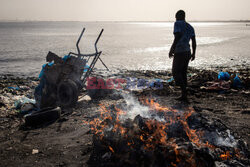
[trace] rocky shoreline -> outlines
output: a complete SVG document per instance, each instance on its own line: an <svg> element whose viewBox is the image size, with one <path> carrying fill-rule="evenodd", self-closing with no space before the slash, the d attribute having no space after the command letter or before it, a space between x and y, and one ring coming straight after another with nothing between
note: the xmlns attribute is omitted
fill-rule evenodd
<svg viewBox="0 0 250 167"><path fill-rule="evenodd" d="M97 70L92 76L96 77L120 79L137 78L136 86L140 85L139 90L138 87L131 89L126 84L122 85L122 89L109 92L100 98L94 99L88 98L86 89L82 91L77 105L75 108L64 110L60 119L52 124L34 128L26 127L24 123L23 115L20 111L22 106L17 107L17 101L24 97L30 99L34 99L33 92L39 82L37 78L19 78L9 75L2 75L0 79L0 158L2 166L18 166L22 163L22 166L86 166L92 150L92 135L89 131L88 125L83 123L83 121L94 119L99 111L99 104L110 105L116 105L124 101L121 93L130 95L136 98L145 97L154 99L160 104L164 106L170 106L177 105L181 102L176 101L175 97L179 95L180 90L175 86L170 72L166 71L120 71L116 73L105 73ZM198 112L210 118L219 120L227 127L228 127L234 136L243 140L248 144L248 150L250 143L250 125L249 121L250 115L250 103L249 99L250 95L250 71L247 67L236 71L228 69L229 74L239 74L242 84L242 88L233 88L230 80L223 84L216 84L219 71L193 69L189 69L188 76L188 84L189 102L188 106L192 107ZM154 89L154 82L160 82L162 87L159 89ZM140 78L143 81L149 81L152 87L148 87L145 82L139 83Z"/></svg>

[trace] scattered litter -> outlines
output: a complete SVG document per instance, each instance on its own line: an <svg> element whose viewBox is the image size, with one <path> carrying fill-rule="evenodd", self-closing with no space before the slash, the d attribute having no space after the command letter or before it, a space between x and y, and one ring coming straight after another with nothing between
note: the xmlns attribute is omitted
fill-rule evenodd
<svg viewBox="0 0 250 167"><path fill-rule="evenodd" d="M237 74L233 80L233 87L236 88L242 88L242 82L238 76Z"/></svg>
<svg viewBox="0 0 250 167"><path fill-rule="evenodd" d="M8 147L10 148L6 148L6 151L9 151L13 149L13 147Z"/></svg>
<svg viewBox="0 0 250 167"><path fill-rule="evenodd" d="M19 90L21 89L18 87L8 87L8 89Z"/></svg>
<svg viewBox="0 0 250 167"><path fill-rule="evenodd" d="M21 106L20 114L27 114L33 110L34 110L35 106L34 104L30 103L26 103Z"/></svg>
<svg viewBox="0 0 250 167"><path fill-rule="evenodd" d="M0 95L0 107L3 106L7 106L5 105L9 104L9 98L5 96Z"/></svg>
<svg viewBox="0 0 250 167"><path fill-rule="evenodd" d="M241 93L246 95L250 95L250 91L242 91Z"/></svg>
<svg viewBox="0 0 250 167"><path fill-rule="evenodd" d="M38 149L33 149L32 152L32 154L36 154L40 152L39 151Z"/></svg>
<svg viewBox="0 0 250 167"><path fill-rule="evenodd" d="M174 79L172 76L171 78L166 81L167 82L169 83L175 80Z"/></svg>
<svg viewBox="0 0 250 167"><path fill-rule="evenodd" d="M200 89L211 90L226 90L230 89L230 81L210 81L212 82L207 82L206 85L208 86L204 86L200 87Z"/></svg>
<svg viewBox="0 0 250 167"><path fill-rule="evenodd" d="M16 109L20 109L25 103L29 103L34 104L37 102L33 99L30 99L26 97L22 96L18 96L20 97L14 97L16 98L16 102L15 100L14 105Z"/></svg>
<svg viewBox="0 0 250 167"><path fill-rule="evenodd" d="M106 152L102 157L102 159L110 159L112 155L112 153L110 152Z"/></svg>
<svg viewBox="0 0 250 167"><path fill-rule="evenodd" d="M26 91L24 90L28 90L31 89L27 86L19 86L20 89Z"/></svg>
<svg viewBox="0 0 250 167"><path fill-rule="evenodd" d="M39 79L44 75L45 67L48 66L50 67L53 66L54 62L48 62L50 63L43 64L42 69L38 77Z"/></svg>
<svg viewBox="0 0 250 167"><path fill-rule="evenodd" d="M88 95L86 95L84 96L79 98L78 102L85 101L90 101L91 99L92 98Z"/></svg>
<svg viewBox="0 0 250 167"><path fill-rule="evenodd" d="M163 80L159 79L156 79L150 83L150 87L152 88L161 89L163 88L162 84Z"/></svg>
<svg viewBox="0 0 250 167"><path fill-rule="evenodd" d="M228 81L230 78L230 74L227 72L219 72L218 77L219 80L223 80Z"/></svg>

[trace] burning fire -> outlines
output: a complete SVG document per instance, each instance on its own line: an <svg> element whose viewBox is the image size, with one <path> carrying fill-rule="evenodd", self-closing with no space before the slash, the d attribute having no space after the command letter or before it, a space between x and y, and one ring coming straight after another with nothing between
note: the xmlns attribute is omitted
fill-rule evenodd
<svg viewBox="0 0 250 167"><path fill-rule="evenodd" d="M230 152L228 151L226 151L226 152L220 155L220 157L222 160L226 160L231 158Z"/></svg>
<svg viewBox="0 0 250 167"><path fill-rule="evenodd" d="M89 122L84 122L89 124L91 129L95 136L101 140L106 137L111 133L114 140L118 139L126 141L127 147L134 149L138 147L139 142L144 150L148 151L152 151L157 148L171 150L173 150L176 161L171 163L172 166L177 166L177 164L183 160L191 166L197 166L194 159L195 153L183 148L177 144L175 136L172 133L174 125L178 125L182 127L186 140L190 141L195 147L200 148L208 148L214 150L216 149L216 146L210 144L206 141L203 140L203 131L190 128L188 122L188 118L195 112L193 108L187 108L183 111L167 107L164 107L157 103L152 100L142 100L141 98L140 102L144 105L149 107L149 112L153 115L159 115L163 118L161 122L153 117L142 120L142 117L135 117L133 122L129 117L125 120L122 118L126 117L127 112L119 108L115 107L110 108L100 104L100 117L93 120ZM232 156L229 151L227 151L217 156L223 160L229 160ZM116 149L109 142L108 148L112 153L116 153ZM132 126L127 126L126 121L131 123ZM240 156L238 152L237 151L237 156Z"/></svg>

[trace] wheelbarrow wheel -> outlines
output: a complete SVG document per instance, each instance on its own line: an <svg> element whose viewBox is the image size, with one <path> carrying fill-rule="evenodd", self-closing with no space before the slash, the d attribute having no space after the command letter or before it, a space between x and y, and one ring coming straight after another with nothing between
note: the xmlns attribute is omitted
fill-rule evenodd
<svg viewBox="0 0 250 167"><path fill-rule="evenodd" d="M67 80L59 83L57 91L57 98L59 106L66 108L73 107L75 106L78 100L78 88L75 82L71 80Z"/></svg>

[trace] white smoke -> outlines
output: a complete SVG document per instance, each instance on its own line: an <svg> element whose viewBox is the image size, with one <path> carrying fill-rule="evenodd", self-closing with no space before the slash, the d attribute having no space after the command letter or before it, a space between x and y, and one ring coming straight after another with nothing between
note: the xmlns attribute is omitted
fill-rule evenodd
<svg viewBox="0 0 250 167"><path fill-rule="evenodd" d="M216 145L221 146L231 147L235 147L237 144L236 140L235 139L231 134L229 128L227 131L226 129L227 135L227 137L221 137L221 133L218 132L219 136L219 137L216 138Z"/></svg>
<svg viewBox="0 0 250 167"><path fill-rule="evenodd" d="M126 108L129 108L125 115L121 115L120 119L123 120L125 120L129 118L133 120L137 115L139 115L144 118L153 119L157 120L157 121L161 122L165 121L165 119L161 117L159 117L156 113L155 115L155 111L149 110L151 109L147 106L141 105L139 101L131 95L129 94L122 93L122 95L124 99L125 100L128 107Z"/></svg>
<svg viewBox="0 0 250 167"><path fill-rule="evenodd" d="M120 116L120 119L123 121L129 118L133 120L137 115L139 115L144 118L153 119L154 119L160 122L164 122L166 121L164 118L157 115L154 110L149 110L151 109L147 106L141 105L137 98L136 98L129 94L122 93L122 95L127 105L127 109L128 109L125 114ZM230 147L234 147L237 145L237 141L235 140L234 136L232 136L229 129L225 131L227 132L226 136L222 137L223 135L219 132L217 132L217 134L215 138L215 145L220 146ZM182 113L182 110L180 110L180 113Z"/></svg>

